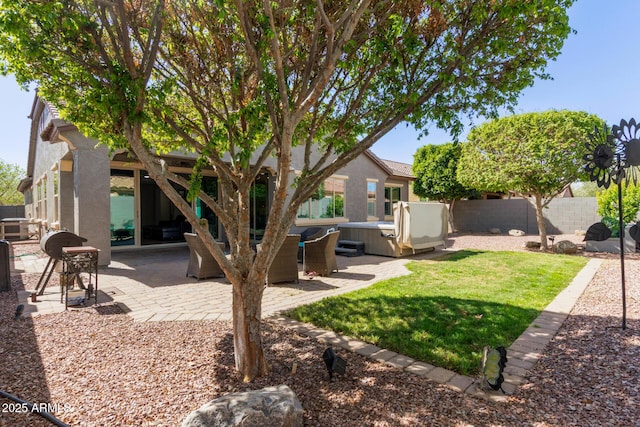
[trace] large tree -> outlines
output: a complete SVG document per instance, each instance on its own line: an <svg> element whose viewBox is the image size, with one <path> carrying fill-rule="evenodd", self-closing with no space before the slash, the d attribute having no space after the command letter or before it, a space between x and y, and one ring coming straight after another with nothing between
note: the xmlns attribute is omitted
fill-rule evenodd
<svg viewBox="0 0 640 427"><path fill-rule="evenodd" d="M457 134L462 129L461 116L495 115L498 107L515 103L519 92L543 74L548 60L557 56L570 30L566 10L574 0L499 1L471 2L464 0L437 1L297 0L277 1L137 0L4 0L0 7L0 55L6 71L15 73L19 82L37 82L42 95L58 106L62 114L86 133L113 147L127 148L142 162L150 175L195 228L232 283L236 366L247 381L268 371L261 340L261 301L267 268L295 220L298 207L331 175L371 147L379 138L403 120L425 129L433 124ZM250 244L250 188L269 157L276 159L276 183L261 251L256 253ZM170 181L188 188L212 208L225 229L232 255L226 258L190 207L174 189ZM172 174L156 154L175 148L192 151L198 159L190 181ZM216 199L198 192L201 169L216 168L221 195ZM303 153L301 170L292 172L292 154L297 149Z"/></svg>
<svg viewBox="0 0 640 427"><path fill-rule="evenodd" d="M546 228L543 209L567 186L581 178L585 178L583 156L586 152L585 141L588 141L588 134L602 127L603 121L594 115L583 112L561 111L549 111L514 115L490 121L472 129L469 133L467 142L463 144L463 150L458 169L458 179L463 184L484 191L513 192L527 199L532 198L535 206L537 224L543 250L548 248Z"/></svg>
<svg viewBox="0 0 640 427"><path fill-rule="evenodd" d="M453 214L455 201L464 198L476 196L478 192L463 185L457 180L457 173L458 165L461 154L461 145L457 143L448 143L437 145L427 145L419 148L414 155L414 161L412 169L413 173L416 177L413 188L414 193L421 197L449 204L449 217L451 230L455 230Z"/></svg>
<svg viewBox="0 0 640 427"><path fill-rule="evenodd" d="M25 172L17 165L8 163L0 159L0 205L20 205L24 204L24 196L17 190L21 179L25 177Z"/></svg>

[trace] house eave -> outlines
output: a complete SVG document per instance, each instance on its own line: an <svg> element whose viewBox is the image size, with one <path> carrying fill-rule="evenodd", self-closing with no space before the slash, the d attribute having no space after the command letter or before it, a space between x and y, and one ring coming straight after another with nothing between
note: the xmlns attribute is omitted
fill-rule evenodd
<svg viewBox="0 0 640 427"><path fill-rule="evenodd" d="M21 180L17 188L17 190L23 194L32 187L33 179L32 177L28 177Z"/></svg>
<svg viewBox="0 0 640 427"><path fill-rule="evenodd" d="M47 142L54 143L62 141L59 134L70 131L77 130L76 126L64 120L56 118L51 118L43 130L40 134L41 140Z"/></svg>

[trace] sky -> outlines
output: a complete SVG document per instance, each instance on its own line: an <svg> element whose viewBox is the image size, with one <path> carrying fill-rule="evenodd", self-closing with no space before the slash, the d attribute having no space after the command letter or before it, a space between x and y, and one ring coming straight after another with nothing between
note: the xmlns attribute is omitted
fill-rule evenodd
<svg viewBox="0 0 640 427"><path fill-rule="evenodd" d="M640 37L640 27L636 18L640 15L640 0L577 0L569 10L570 26L578 33L569 35L559 57L548 65L546 71L554 80L539 80L523 91L515 108L515 114L565 109L592 113L605 120L610 126L637 116L640 108L640 58L637 48ZM34 99L34 91L22 91L11 76L5 77L0 76L0 126L3 130L3 137L0 143L0 159L26 169L27 161L30 119L28 119ZM403 123L392 130L373 146L372 150L379 158L412 164L414 154L419 147L449 142L452 138L445 131L434 128L428 129L430 135L420 138L418 131ZM471 126L467 126L460 140L464 140ZM480 125L483 120L479 120L472 125Z"/></svg>

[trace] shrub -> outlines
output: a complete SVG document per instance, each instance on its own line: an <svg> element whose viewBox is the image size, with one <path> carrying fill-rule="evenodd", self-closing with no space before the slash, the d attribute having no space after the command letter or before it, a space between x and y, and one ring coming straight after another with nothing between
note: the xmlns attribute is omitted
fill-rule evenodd
<svg viewBox="0 0 640 427"><path fill-rule="evenodd" d="M596 195L598 205L598 209L597 213L602 217L602 222L606 224L612 231L612 236L619 236L618 190L618 185L612 185L607 189L599 191ZM625 225L632 222L635 222L640 208L640 186L632 184L627 186L623 183L621 187L622 193L622 199L623 213L622 218Z"/></svg>

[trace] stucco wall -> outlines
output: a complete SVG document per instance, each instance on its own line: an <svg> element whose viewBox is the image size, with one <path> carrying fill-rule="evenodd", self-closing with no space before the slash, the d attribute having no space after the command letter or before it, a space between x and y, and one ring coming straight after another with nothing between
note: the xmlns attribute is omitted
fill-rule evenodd
<svg viewBox="0 0 640 427"><path fill-rule="evenodd" d="M46 221L45 230L52 228L55 222L59 222L59 227L70 231L87 239L86 244L100 249L100 265L108 265L110 261L109 210L109 158L107 148L102 146L96 147L97 141L87 138L63 120L53 118L44 104L39 103L32 119L31 136L33 155L32 159L33 195L33 204L26 207L27 216ZM41 136L44 130L50 140L43 140Z"/></svg>
<svg viewBox="0 0 640 427"><path fill-rule="evenodd" d="M376 215L380 220L384 215L384 186L387 176L385 172L368 157L365 155L361 155L336 174L340 175L344 175L348 176L346 187L346 216L351 221L368 221L367 208L367 186L368 180L376 180Z"/></svg>
<svg viewBox="0 0 640 427"><path fill-rule="evenodd" d="M77 131L66 132L65 136L77 148L73 150L74 216L74 232L88 239L86 244L100 249L99 265L107 265L111 262L110 239L110 200L109 196L110 184L110 165L107 147L101 146L96 147L96 141L87 138Z"/></svg>
<svg viewBox="0 0 640 427"><path fill-rule="evenodd" d="M538 234L535 210L532 204L523 199L493 199L489 200L467 200L455 202L453 212L454 222L458 232L488 232L489 229L498 228L503 232L513 229L518 229L530 234ZM548 207L544 212L548 234L571 234L578 230L585 230L591 225L601 219L597 214L597 202L595 197L586 198L578 197L576 198L560 198L552 200Z"/></svg>
<svg viewBox="0 0 640 427"><path fill-rule="evenodd" d="M36 143L33 174L33 195L34 205L32 214L34 218L46 221L49 226L56 220L56 215L54 207L55 181L54 175L58 174L60 160L69 155L70 149L67 143L61 142L52 143L48 141L42 141L38 131ZM42 198L46 204L46 208L41 204L38 203ZM37 191L40 186L40 195ZM46 198L44 193L46 187ZM41 211L39 206L42 206Z"/></svg>
<svg viewBox="0 0 640 427"><path fill-rule="evenodd" d="M354 222L381 220L385 220L384 209L385 200L384 195L385 184L392 183L396 186L400 186L402 200L409 200L410 194L409 182L407 180L390 178L384 170L366 154L363 154L338 171L334 175L347 177L345 192L346 204L345 202L346 217L349 221ZM368 217L367 206L367 186L368 180L376 181L376 213L374 218ZM304 147L295 147L292 152L292 167L302 165L304 161ZM321 153L312 153L312 160L316 162ZM331 226L331 224L321 221L323 226ZM308 226L299 221L299 227ZM274 162L271 158L267 163Z"/></svg>

